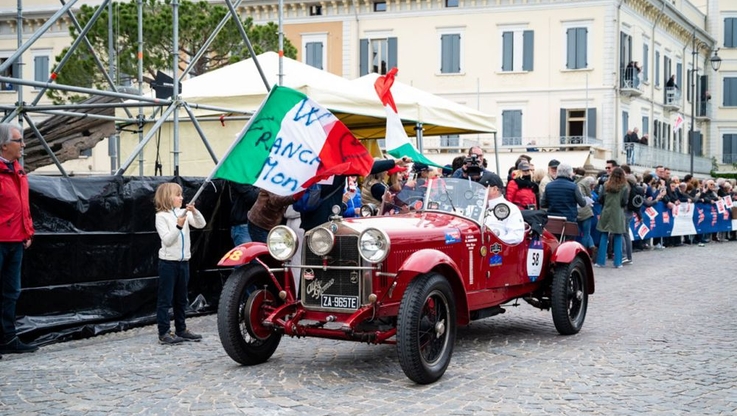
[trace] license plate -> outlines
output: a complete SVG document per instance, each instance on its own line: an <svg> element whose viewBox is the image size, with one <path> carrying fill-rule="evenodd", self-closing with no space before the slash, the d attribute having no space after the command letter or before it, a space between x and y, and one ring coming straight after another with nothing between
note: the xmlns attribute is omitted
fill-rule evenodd
<svg viewBox="0 0 737 416"><path fill-rule="evenodd" d="M321 306L325 308L353 309L358 309L358 297L356 296L325 295L321 295Z"/></svg>

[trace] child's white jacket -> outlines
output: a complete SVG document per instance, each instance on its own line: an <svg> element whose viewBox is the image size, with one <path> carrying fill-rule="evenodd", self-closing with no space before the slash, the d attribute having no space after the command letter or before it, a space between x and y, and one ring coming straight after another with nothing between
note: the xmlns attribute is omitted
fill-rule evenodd
<svg viewBox="0 0 737 416"><path fill-rule="evenodd" d="M187 219L184 223L181 230L177 228L177 217L187 210L179 208L171 210L156 213L156 229L161 240L162 245L159 251L159 259L173 261L187 261L191 258L190 245L190 234L189 225L198 229L206 226L206 220L198 209L193 213L187 211Z"/></svg>

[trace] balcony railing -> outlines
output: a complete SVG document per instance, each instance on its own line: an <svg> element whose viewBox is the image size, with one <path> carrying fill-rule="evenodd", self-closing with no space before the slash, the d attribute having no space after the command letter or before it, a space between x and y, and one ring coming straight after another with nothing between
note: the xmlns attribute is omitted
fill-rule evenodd
<svg viewBox="0 0 737 416"><path fill-rule="evenodd" d="M627 164L633 166L641 166L649 168L653 168L658 165L668 166L670 169L685 172L690 172L691 154L679 153L657 148L651 147L637 143L624 143ZM694 156L694 173L707 174L711 171L712 166L711 159L704 157Z"/></svg>
<svg viewBox="0 0 737 416"><path fill-rule="evenodd" d="M665 94L665 101L664 103L666 107L677 109L680 109L681 105L681 94L680 90L675 87L666 87Z"/></svg>
<svg viewBox="0 0 737 416"><path fill-rule="evenodd" d="M737 164L737 153L726 153L722 154L722 163L727 164Z"/></svg>
<svg viewBox="0 0 737 416"><path fill-rule="evenodd" d="M632 68L624 68L621 74L620 90L623 95L634 96L640 96L642 93L642 84L640 81L638 72Z"/></svg>
<svg viewBox="0 0 737 416"><path fill-rule="evenodd" d="M696 112L695 116L699 118L706 119L711 119L712 114L711 105L710 101L699 100L696 104Z"/></svg>

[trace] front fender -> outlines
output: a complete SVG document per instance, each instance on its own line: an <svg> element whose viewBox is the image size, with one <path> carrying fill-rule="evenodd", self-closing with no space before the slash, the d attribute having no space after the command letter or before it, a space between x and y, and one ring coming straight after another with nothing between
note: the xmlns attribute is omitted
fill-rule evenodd
<svg viewBox="0 0 737 416"><path fill-rule="evenodd" d="M431 249L422 249L413 253L403 262L398 271L400 276L408 276L408 280L413 279L417 275L435 271L443 275L451 285L453 290L456 302L457 317L459 324L464 325L470 322L466 291L462 281L460 270L454 260L445 253ZM408 286L409 281L406 282Z"/></svg>
<svg viewBox="0 0 737 416"><path fill-rule="evenodd" d="M263 258L270 259L269 263L274 261L269 253L265 243L255 242L248 242L235 247L229 251L222 257L218 263L218 266L225 267L235 267L247 264L256 258Z"/></svg>
<svg viewBox="0 0 737 416"><path fill-rule="evenodd" d="M579 242L568 241L559 245L552 255L551 260L552 264L561 263L567 264L572 262L576 257L580 257L583 261L586 267L588 279L587 280L588 293L593 295L595 288L594 274L593 269L592 262L586 249Z"/></svg>

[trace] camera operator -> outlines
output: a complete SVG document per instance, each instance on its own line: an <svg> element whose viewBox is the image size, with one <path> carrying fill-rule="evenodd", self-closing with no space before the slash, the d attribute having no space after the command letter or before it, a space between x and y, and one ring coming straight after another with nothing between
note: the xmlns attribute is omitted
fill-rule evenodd
<svg viewBox="0 0 737 416"><path fill-rule="evenodd" d="M478 181L482 174L486 172L483 154L483 152L480 147L474 146L469 149L468 155L464 160L464 164L459 168L455 170L452 176L454 178L471 178L471 180Z"/></svg>

